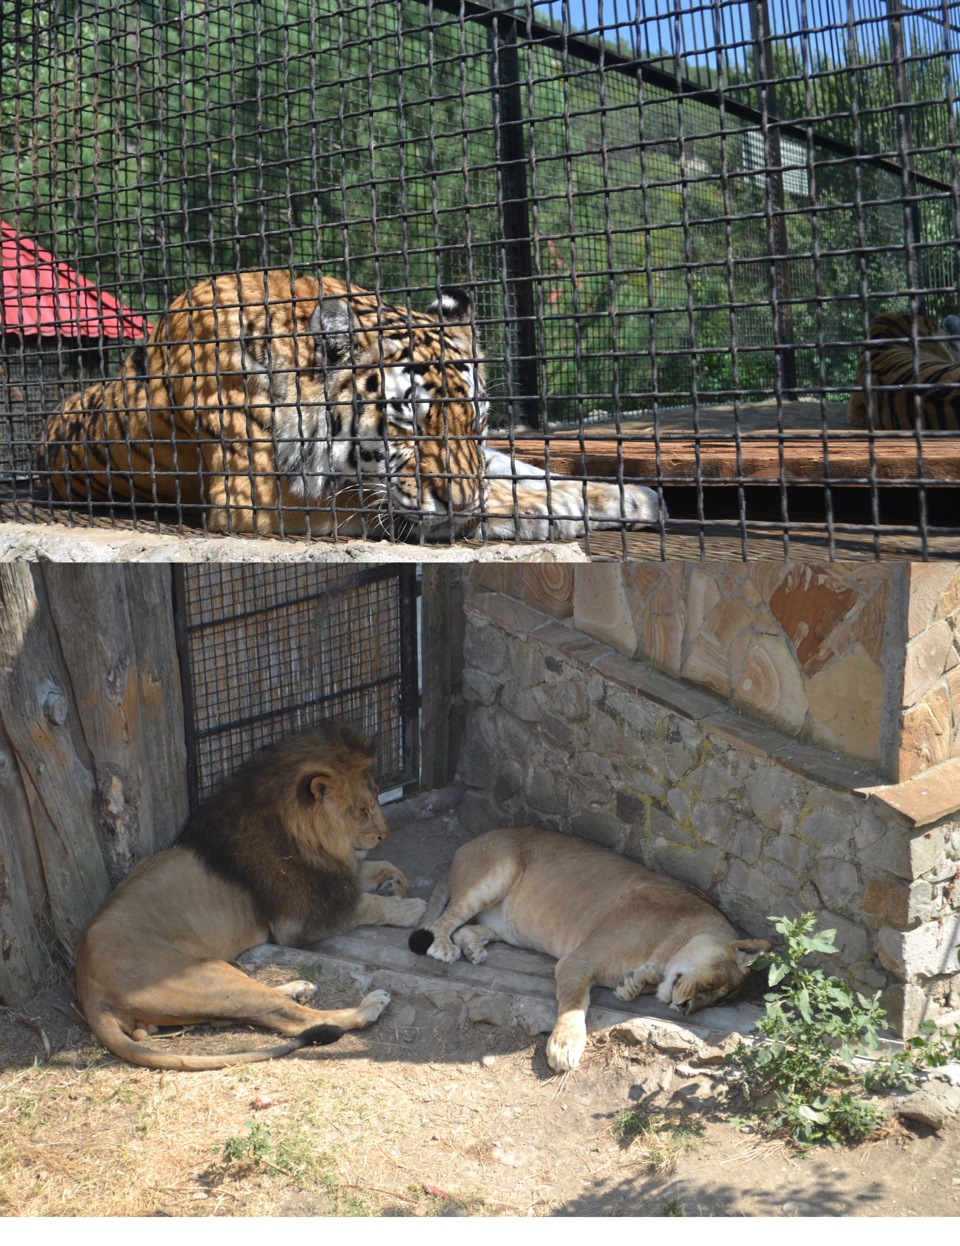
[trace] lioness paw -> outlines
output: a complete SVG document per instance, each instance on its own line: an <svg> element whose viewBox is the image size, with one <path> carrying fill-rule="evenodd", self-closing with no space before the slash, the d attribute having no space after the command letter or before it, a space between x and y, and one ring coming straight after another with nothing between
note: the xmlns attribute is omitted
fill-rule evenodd
<svg viewBox="0 0 960 1246"><path fill-rule="evenodd" d="M560 1073L570 1071L577 1068L586 1045L586 1028L562 1023L554 1029L548 1040L546 1050L547 1061L551 1068Z"/></svg>
<svg viewBox="0 0 960 1246"><path fill-rule="evenodd" d="M279 993L301 1003L306 999L315 994L318 988L316 983L306 980L295 980L279 986L275 988Z"/></svg>
<svg viewBox="0 0 960 1246"><path fill-rule="evenodd" d="M624 976L614 989L614 994L620 999L630 1001L638 995L653 991L662 980L662 975L653 964L645 963Z"/></svg>
<svg viewBox="0 0 960 1246"><path fill-rule="evenodd" d="M434 935L433 943L426 950L427 955L445 963L451 963L461 958L461 950L448 937Z"/></svg>

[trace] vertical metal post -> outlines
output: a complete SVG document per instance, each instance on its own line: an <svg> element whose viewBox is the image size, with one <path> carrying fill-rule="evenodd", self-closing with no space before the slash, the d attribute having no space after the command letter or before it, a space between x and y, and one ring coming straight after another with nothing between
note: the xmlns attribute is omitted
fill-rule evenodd
<svg viewBox="0 0 960 1246"><path fill-rule="evenodd" d="M546 412L539 399L537 377L537 350L533 287L533 268L526 167L525 125L517 44L517 20L506 12L494 15L488 28L493 117L498 175L498 204L504 261L506 356L510 426L523 422L532 427L545 426ZM505 0L496 0L495 7L504 10L514 7Z"/></svg>
<svg viewBox="0 0 960 1246"><path fill-rule="evenodd" d="M762 114L772 123L768 129L770 165L768 179L773 205L775 287L778 296L776 306L777 329L780 340L784 397L791 400L796 398L797 381L796 358L794 343L792 293L782 156L775 85L775 67L773 59L771 28L767 0L751 0L749 7L752 39L755 51L755 73L758 80L758 107Z"/></svg>
<svg viewBox="0 0 960 1246"><path fill-rule="evenodd" d="M920 205L916 186L913 143L910 120L910 91L903 26L903 8L900 0L887 0L887 8L897 128L897 145L902 167L902 182L904 198L904 229L906 260L906 276L910 293L922 291L922 263L920 246L922 225ZM918 309L922 314L924 308L921 293Z"/></svg>

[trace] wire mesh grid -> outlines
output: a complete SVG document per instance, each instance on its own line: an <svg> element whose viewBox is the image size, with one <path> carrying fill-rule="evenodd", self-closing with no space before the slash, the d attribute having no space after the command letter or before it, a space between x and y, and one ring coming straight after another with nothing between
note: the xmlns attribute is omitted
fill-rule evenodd
<svg viewBox="0 0 960 1246"><path fill-rule="evenodd" d="M960 5L889 0L738 0L497 4L310 0L21 3L1 5L4 270L0 469L8 481L3 517L411 540L585 539L588 549L669 553L673 534L690 534L702 556L723 536L745 556L766 537L788 554L811 534L827 553L954 550L960 457L957 343L958 180L956 82ZM870 327L888 311L903 317L878 335Z"/></svg>
<svg viewBox="0 0 960 1246"><path fill-rule="evenodd" d="M376 744L375 772L381 790L414 784L419 774L417 647L417 588L415 568L395 565L364 570L306 565L262 567L195 565L178 568L175 577L177 618L187 722L188 775L192 801L205 797L223 777L264 745L325 719L349 721Z"/></svg>

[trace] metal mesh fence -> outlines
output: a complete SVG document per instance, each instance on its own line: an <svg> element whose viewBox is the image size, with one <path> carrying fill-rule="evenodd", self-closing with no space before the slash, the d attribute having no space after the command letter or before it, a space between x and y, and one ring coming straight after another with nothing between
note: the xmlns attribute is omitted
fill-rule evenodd
<svg viewBox="0 0 960 1246"><path fill-rule="evenodd" d="M381 791L415 783L419 776L416 569L395 565L361 570L303 565L262 567L194 565L175 570L176 606L187 723L188 776L192 802L207 796L222 778L263 746L324 719L349 721L377 744L375 771Z"/></svg>
<svg viewBox="0 0 960 1246"><path fill-rule="evenodd" d="M955 362L959 212L956 83L960 5L879 0L735 0L520 4L298 0L129 3L0 3L4 249L0 467L7 481L3 517L411 540L582 539L597 552L671 554L685 536L700 555L732 546L747 556L772 537L787 554L809 539L830 554L955 550L960 392ZM871 337L874 317L889 311L904 319ZM851 427L847 402L859 392L865 418ZM474 444L488 423L485 460Z"/></svg>

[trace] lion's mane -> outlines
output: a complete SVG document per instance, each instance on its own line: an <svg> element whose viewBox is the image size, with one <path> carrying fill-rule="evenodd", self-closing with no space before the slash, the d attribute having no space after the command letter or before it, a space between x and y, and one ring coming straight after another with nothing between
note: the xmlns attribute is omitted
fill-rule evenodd
<svg viewBox="0 0 960 1246"><path fill-rule="evenodd" d="M298 917L314 941L323 931L339 929L359 900L356 859L344 821L337 812L366 781L374 757L367 739L350 726L322 723L265 749L246 765L242 765L189 817L176 843L196 854L214 874L245 889L254 899L258 917L272 928L278 920ZM332 799L317 802L313 790L320 783Z"/></svg>

